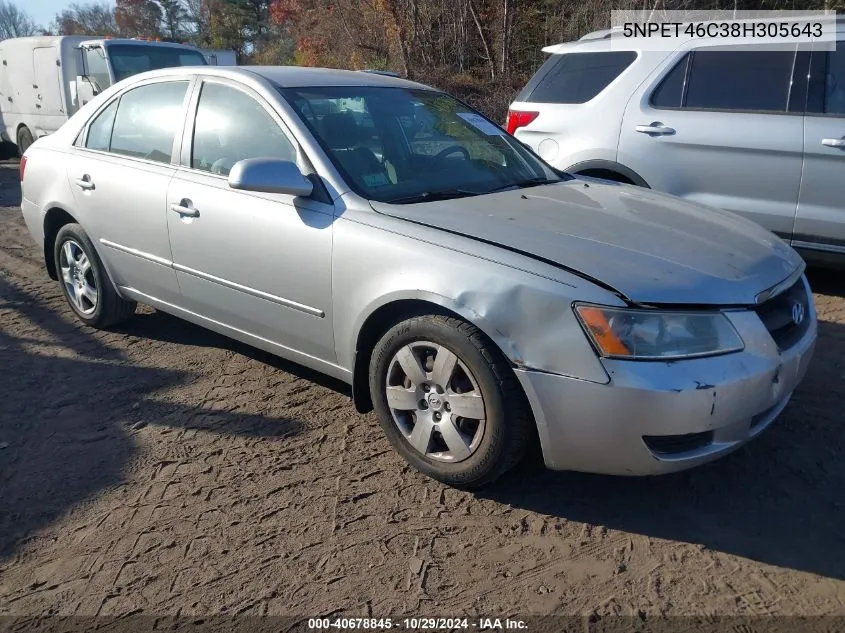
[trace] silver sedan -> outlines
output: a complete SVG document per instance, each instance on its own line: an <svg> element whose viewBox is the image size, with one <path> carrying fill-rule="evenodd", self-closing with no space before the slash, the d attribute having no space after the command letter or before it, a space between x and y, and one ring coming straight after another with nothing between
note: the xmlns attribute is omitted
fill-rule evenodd
<svg viewBox="0 0 845 633"><path fill-rule="evenodd" d="M104 329L130 317L141 302L348 382L359 412L375 409L386 436L403 458L424 473L449 484L470 487L490 482L518 462L532 442L539 441L547 467L624 475L665 473L695 466L732 451L763 431L780 414L807 369L816 338L816 315L800 257L776 236L734 215L635 187L570 176L553 169L479 113L449 95L417 83L370 73L298 68L207 68L168 69L135 76L102 92L55 134L38 140L22 159L23 214L34 239L43 246L47 272L59 281L71 308L85 324Z"/></svg>

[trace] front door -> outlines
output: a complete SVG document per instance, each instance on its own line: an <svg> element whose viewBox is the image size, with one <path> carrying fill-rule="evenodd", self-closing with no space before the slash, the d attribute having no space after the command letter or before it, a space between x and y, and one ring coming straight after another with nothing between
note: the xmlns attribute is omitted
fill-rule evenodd
<svg viewBox="0 0 845 633"><path fill-rule="evenodd" d="M331 310L332 205L293 196L235 191L228 186L227 175L235 163L246 158L266 157L297 161L297 150L278 115L258 95L235 83L208 79L202 86L194 118L184 142L190 150L183 152L183 163L169 187L167 219L174 265L183 297L183 305L194 313L244 333L306 355L330 362L335 360Z"/></svg>
<svg viewBox="0 0 845 633"><path fill-rule="evenodd" d="M804 124L805 156L794 239L794 246L845 254L845 39L838 42L837 51L814 51L812 74L813 79Z"/></svg>

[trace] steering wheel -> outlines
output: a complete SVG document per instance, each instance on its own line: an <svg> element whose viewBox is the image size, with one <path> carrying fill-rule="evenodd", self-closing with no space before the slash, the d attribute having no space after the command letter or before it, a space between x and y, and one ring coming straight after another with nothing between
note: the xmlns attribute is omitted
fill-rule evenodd
<svg viewBox="0 0 845 633"><path fill-rule="evenodd" d="M465 147L457 145L453 145L445 148L432 157L432 165L437 166L448 156L455 153L461 153L465 161L470 161L471 159L469 152Z"/></svg>

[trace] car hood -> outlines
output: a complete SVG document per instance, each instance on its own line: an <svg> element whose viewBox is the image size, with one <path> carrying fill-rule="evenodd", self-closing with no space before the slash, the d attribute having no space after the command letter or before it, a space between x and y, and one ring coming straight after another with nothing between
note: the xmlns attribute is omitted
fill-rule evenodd
<svg viewBox="0 0 845 633"><path fill-rule="evenodd" d="M754 223L730 213L628 185L574 179L561 183L459 199L404 205L372 202L374 210L388 215L481 240L549 262L607 285L633 302L655 304L754 305L757 295L787 278L804 264L799 255L779 238Z"/></svg>

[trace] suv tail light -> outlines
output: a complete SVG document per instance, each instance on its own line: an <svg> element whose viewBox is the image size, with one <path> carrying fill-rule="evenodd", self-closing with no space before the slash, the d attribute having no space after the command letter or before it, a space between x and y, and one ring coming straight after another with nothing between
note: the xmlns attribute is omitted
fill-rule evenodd
<svg viewBox="0 0 845 633"><path fill-rule="evenodd" d="M21 182L23 182L27 162L27 158L24 156L20 158L19 171L19 177Z"/></svg>
<svg viewBox="0 0 845 633"><path fill-rule="evenodd" d="M507 120L506 129L509 134L513 135L516 130L531 123L539 116L539 112L529 111L517 111L509 110Z"/></svg>

